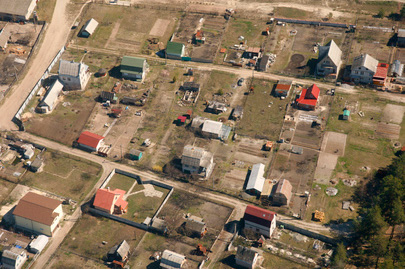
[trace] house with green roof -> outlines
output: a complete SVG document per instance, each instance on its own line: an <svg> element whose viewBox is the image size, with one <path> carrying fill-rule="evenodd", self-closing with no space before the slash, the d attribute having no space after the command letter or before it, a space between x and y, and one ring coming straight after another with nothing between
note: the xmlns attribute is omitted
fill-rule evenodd
<svg viewBox="0 0 405 269"><path fill-rule="evenodd" d="M128 56L124 56L122 59L120 67L120 71L121 73L123 78L132 80L141 81L145 78L147 70L148 70L149 66L147 63L146 59L142 58Z"/></svg>
<svg viewBox="0 0 405 269"><path fill-rule="evenodd" d="M168 41L166 49L166 57L169 59L177 59L181 60L185 53L185 45L181 43L176 42Z"/></svg>

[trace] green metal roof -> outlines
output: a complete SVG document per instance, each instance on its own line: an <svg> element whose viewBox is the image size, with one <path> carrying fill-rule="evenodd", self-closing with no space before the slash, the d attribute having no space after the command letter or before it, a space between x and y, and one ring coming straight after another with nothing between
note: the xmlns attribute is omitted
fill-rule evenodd
<svg viewBox="0 0 405 269"><path fill-rule="evenodd" d="M181 56L184 44L181 43L168 41L166 49L166 53L169 54Z"/></svg>
<svg viewBox="0 0 405 269"><path fill-rule="evenodd" d="M343 112L343 116L350 116L350 111L348 110L344 110Z"/></svg>
<svg viewBox="0 0 405 269"><path fill-rule="evenodd" d="M122 73L137 74L142 74L143 72L144 62L147 61L143 58L140 58L128 56L124 56L122 59L120 69Z"/></svg>

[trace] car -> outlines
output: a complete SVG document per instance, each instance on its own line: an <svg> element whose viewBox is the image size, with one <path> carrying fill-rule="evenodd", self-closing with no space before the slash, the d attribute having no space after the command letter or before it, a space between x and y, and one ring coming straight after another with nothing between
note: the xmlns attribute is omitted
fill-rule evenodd
<svg viewBox="0 0 405 269"><path fill-rule="evenodd" d="M242 86L244 81L244 78L240 78L237 83L239 85L237 86Z"/></svg>

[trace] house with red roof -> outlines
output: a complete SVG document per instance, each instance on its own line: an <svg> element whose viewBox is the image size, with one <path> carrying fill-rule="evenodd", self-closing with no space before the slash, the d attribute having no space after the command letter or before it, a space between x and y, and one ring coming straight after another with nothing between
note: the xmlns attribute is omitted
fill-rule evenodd
<svg viewBox="0 0 405 269"><path fill-rule="evenodd" d="M257 207L249 204L246 208L244 216L245 229L247 229L263 235L270 238L276 227L276 213L268 210Z"/></svg>
<svg viewBox="0 0 405 269"><path fill-rule="evenodd" d="M377 69L373 77L373 83L374 85L384 87L388 72L388 64L384 63L379 63L377 67Z"/></svg>
<svg viewBox="0 0 405 269"><path fill-rule="evenodd" d="M80 136L77 141L79 146L80 147L87 150L92 151L98 151L101 146L103 145L103 141L104 137L87 131L84 131Z"/></svg>
<svg viewBox="0 0 405 269"><path fill-rule="evenodd" d="M297 107L301 109L310 110L315 110L319 97L320 93L320 89L314 84L312 86L307 89L303 89L300 96L296 101Z"/></svg>
<svg viewBox="0 0 405 269"><path fill-rule="evenodd" d="M108 213L113 214L113 213L117 214L121 214L126 213L126 212L128 208L128 202L124 200L124 196L126 192L124 190L116 189L112 192L109 188L105 189L101 189L100 187L97 192L94 200L93 205L95 208Z"/></svg>

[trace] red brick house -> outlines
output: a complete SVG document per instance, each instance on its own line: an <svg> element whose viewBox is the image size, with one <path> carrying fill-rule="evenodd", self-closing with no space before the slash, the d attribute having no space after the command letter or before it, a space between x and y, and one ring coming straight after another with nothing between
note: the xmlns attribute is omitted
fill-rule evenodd
<svg viewBox="0 0 405 269"><path fill-rule="evenodd" d="M314 84L312 86L307 89L303 89L300 96L296 101L297 107L301 109L310 110L315 110L319 97L320 93L320 89Z"/></svg>
<svg viewBox="0 0 405 269"><path fill-rule="evenodd" d="M121 214L126 213L126 212L128 208L128 202L124 200L124 195L126 192L122 190L118 189L113 190L112 192L109 188L107 189L98 189L94 200L93 205L95 208L106 212L111 214L115 213L117 214Z"/></svg>

